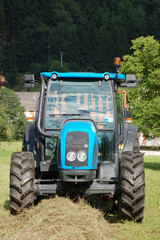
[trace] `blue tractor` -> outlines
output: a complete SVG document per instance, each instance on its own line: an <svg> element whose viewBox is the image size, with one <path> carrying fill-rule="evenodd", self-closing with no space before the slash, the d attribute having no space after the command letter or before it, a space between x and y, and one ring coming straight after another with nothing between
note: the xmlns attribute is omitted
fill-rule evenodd
<svg viewBox="0 0 160 240"><path fill-rule="evenodd" d="M35 200L42 196L67 195L79 195L87 198L95 195L113 199L113 204L119 212L122 219L127 219L142 222L144 215L144 201L145 193L144 170L143 156L139 151L137 136L137 126L127 123L125 119L132 114L124 108L123 101L117 94L119 86L128 87L136 87L136 80L135 75L124 75L118 73L118 68L120 64L115 61L116 73L77 73L72 72L62 73L54 71L52 72L42 72L39 76L41 83L41 90L36 110L36 122L25 125L25 133L22 151L13 153L11 158L10 177L10 210L11 214L16 214L22 211L26 207L32 206ZM34 85L34 75L25 75L25 86L29 88Z"/></svg>

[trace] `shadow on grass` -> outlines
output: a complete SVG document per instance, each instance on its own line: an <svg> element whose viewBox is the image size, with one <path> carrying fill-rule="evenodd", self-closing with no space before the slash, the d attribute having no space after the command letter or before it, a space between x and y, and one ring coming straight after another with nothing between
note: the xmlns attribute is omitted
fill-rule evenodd
<svg viewBox="0 0 160 240"><path fill-rule="evenodd" d="M7 210L9 211L10 209L10 201L8 200L7 199L4 203L3 207Z"/></svg>
<svg viewBox="0 0 160 240"><path fill-rule="evenodd" d="M156 170L160 170L160 162L145 162L144 165L144 167L149 169Z"/></svg>
<svg viewBox="0 0 160 240"><path fill-rule="evenodd" d="M107 222L112 223L116 223L121 222L120 217L119 219L118 213L113 212L112 203L112 201L109 201L105 199L101 199L100 197L96 196L92 197L92 198L87 199L87 203L91 205L92 207L97 209L103 213L103 215Z"/></svg>

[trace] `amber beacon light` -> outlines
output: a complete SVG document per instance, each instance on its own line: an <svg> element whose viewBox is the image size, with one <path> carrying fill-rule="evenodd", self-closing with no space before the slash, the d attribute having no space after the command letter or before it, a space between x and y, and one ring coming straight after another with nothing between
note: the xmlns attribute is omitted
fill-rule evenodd
<svg viewBox="0 0 160 240"><path fill-rule="evenodd" d="M116 67L120 67L121 65L121 59L118 57L117 56L114 60L114 64Z"/></svg>

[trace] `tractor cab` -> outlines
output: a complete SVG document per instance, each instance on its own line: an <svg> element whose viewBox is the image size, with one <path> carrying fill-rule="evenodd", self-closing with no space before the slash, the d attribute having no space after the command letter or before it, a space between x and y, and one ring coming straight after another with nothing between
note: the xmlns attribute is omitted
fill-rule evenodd
<svg viewBox="0 0 160 240"><path fill-rule="evenodd" d="M115 134L115 121L113 91L111 81L105 80L105 74L109 79L109 73L102 74L90 73L62 73L52 72L48 81L47 88L46 102L44 108L44 129L46 133L59 133L59 139L56 146L57 155L54 160L58 163L58 167L60 170L61 179L64 181L91 181L96 178L97 172L97 164L103 161L113 161L113 157L115 150L114 142ZM55 145L56 138L45 138L45 159L48 156L52 156L52 149L47 146ZM50 73L41 73L42 77L47 77ZM77 179L77 173L79 176L78 180Z"/></svg>
<svg viewBox="0 0 160 240"><path fill-rule="evenodd" d="M105 160L112 161L112 153L114 149L114 130L115 126L114 105L112 90L111 81L106 81L100 74L100 77L95 74L79 74L78 78L72 73L58 73L53 77L57 76L56 80L51 77L48 83L48 92L46 100L44 123L46 132L53 132L51 133L61 132L65 125L70 126L70 131L73 131L75 123L78 124L76 131L80 133L79 129L82 123L85 124L86 122L86 130L88 127L89 122L94 129L95 133L98 143L96 148L97 156L96 155L97 161ZM102 142L106 144L112 151L107 151L101 147L98 147L98 145L102 145ZM46 144L46 157L52 155ZM83 142L83 136L81 140L78 133L77 137L81 141ZM46 140L47 143L55 140L47 139ZM47 76L42 73L42 76ZM75 137L73 141L75 141Z"/></svg>

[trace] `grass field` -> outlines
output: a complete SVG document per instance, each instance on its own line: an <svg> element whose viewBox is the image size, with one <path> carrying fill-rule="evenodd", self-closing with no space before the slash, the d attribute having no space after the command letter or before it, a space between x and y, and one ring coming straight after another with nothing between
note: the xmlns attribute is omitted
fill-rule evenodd
<svg viewBox="0 0 160 240"><path fill-rule="evenodd" d="M9 166L11 153L14 151L20 151L21 147L21 142L16 142L11 144L3 143L0 144L0 239L5 240L17 240L21 239L26 240L31 239L46 240L50 239L57 240L99 240L103 239L118 240L126 239L131 240L153 240L160 240L160 157L156 156L151 156L145 157L146 194L145 207L145 215L143 223L141 224L126 221L122 222L117 217L110 214L106 216L103 211L101 211L89 205L82 199L75 203L69 199L61 197L56 197L52 199L46 199L30 210L26 210L21 214L14 217L9 215Z"/></svg>

